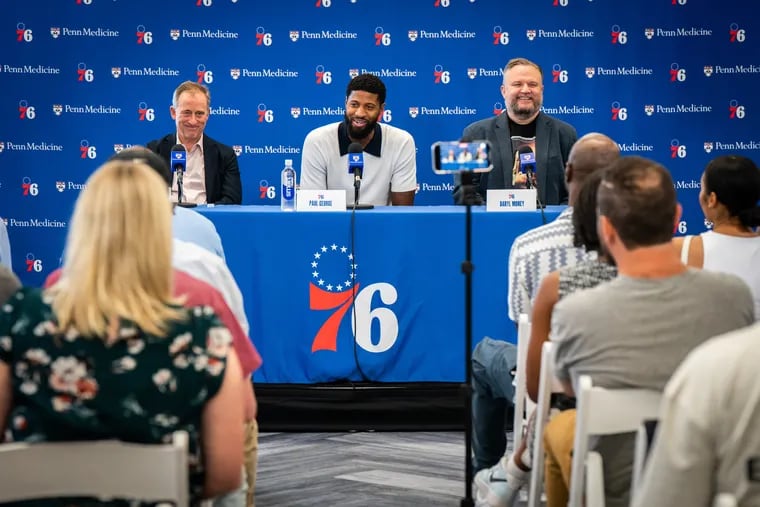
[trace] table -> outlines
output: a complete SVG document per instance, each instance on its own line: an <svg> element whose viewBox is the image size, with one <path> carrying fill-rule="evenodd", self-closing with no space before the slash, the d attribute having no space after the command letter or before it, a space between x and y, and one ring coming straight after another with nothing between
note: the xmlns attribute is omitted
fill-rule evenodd
<svg viewBox="0 0 760 507"><path fill-rule="evenodd" d="M227 262L242 291L253 340L265 361L254 377L257 383L308 384L341 381L410 382L462 382L464 378L464 275L460 272L465 253L465 207L452 206L418 207L386 207L357 211L352 257L351 212L283 212L271 206L221 206L196 209L215 223L223 241ZM475 207L472 214L473 251L473 342L486 336L515 342L515 326L507 317L507 269L509 248L517 235L542 223L541 211L498 213ZM544 219L551 222L563 207L547 207Z"/></svg>

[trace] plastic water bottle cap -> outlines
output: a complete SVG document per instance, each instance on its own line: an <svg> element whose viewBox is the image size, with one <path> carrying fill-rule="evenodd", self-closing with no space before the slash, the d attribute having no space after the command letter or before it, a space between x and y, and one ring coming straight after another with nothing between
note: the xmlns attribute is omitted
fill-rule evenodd
<svg viewBox="0 0 760 507"><path fill-rule="evenodd" d="M286 159L285 161L285 165L288 166L292 166L293 162L293 160L291 159Z"/></svg>

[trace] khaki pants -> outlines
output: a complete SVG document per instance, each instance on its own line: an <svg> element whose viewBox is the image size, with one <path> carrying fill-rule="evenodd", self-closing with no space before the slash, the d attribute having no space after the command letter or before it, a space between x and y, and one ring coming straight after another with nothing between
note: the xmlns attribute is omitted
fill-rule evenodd
<svg viewBox="0 0 760 507"><path fill-rule="evenodd" d="M569 491L572 460L572 452L574 440L576 415L576 410L571 409L560 412L547 424L543 434L545 453L545 488L547 499L546 507L566 507L569 497Z"/></svg>

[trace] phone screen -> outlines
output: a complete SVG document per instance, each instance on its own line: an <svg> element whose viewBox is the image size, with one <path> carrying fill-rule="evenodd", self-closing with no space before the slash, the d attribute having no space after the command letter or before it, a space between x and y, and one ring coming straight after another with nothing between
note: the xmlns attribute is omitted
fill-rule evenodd
<svg viewBox="0 0 760 507"><path fill-rule="evenodd" d="M433 168L436 173L444 174L462 171L487 172L492 168L492 164L490 154L491 149L489 141L475 141L469 142L450 141L446 142L437 142L433 144L432 149Z"/></svg>

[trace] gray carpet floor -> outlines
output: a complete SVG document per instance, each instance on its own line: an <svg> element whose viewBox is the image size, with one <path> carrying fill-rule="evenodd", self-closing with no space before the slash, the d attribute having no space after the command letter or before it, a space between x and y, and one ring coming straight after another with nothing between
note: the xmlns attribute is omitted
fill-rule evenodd
<svg viewBox="0 0 760 507"><path fill-rule="evenodd" d="M429 507L458 506L464 494L464 449L463 432L357 432L353 433L262 433L259 439L259 460L256 491L256 507L340 506L345 507L390 507L423 506Z"/></svg>

